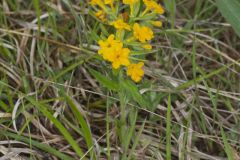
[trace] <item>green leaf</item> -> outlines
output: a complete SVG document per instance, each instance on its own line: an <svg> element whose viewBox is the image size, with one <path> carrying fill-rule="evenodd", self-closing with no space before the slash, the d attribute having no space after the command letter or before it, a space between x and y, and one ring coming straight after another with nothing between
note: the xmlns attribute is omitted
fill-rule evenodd
<svg viewBox="0 0 240 160"><path fill-rule="evenodd" d="M27 100L32 104L38 108L58 129L62 134L68 142L72 147L76 153L79 157L83 157L84 155L84 154L81 148L79 147L77 143L65 127L63 126L61 122L57 119L47 110L48 106L45 105L36 101L36 100L31 97L26 97Z"/></svg>
<svg viewBox="0 0 240 160"><path fill-rule="evenodd" d="M143 132L146 121L147 120L144 120L135 138L133 141L133 144L131 150L130 149L129 155L127 160L131 160L131 157L133 159L134 152L138 144L141 137L142 132Z"/></svg>
<svg viewBox="0 0 240 160"><path fill-rule="evenodd" d="M133 10L132 8L133 12L132 14L134 14L130 16L138 17L137 16L139 12L140 6L140 1L139 1L133 5ZM131 12L132 12L132 11L131 10Z"/></svg>
<svg viewBox="0 0 240 160"><path fill-rule="evenodd" d="M239 26L240 22L240 2L236 0L216 0L216 4L219 9L221 13L231 25L235 31L238 35L240 38L240 24Z"/></svg>
<svg viewBox="0 0 240 160"><path fill-rule="evenodd" d="M94 146L92 136L90 128L85 120L83 116L78 109L73 99L64 93L63 90L61 92L64 96L72 111L74 115L78 121L81 127L81 130L85 139L90 155L94 156L95 157L93 150L92 150L93 148L93 144ZM95 159L97 158L93 158Z"/></svg>
<svg viewBox="0 0 240 160"><path fill-rule="evenodd" d="M38 27L38 31L40 34L41 28L41 18L40 20L41 12L40 6L39 2L40 4L39 0L33 0L33 4L37 14Z"/></svg>
<svg viewBox="0 0 240 160"><path fill-rule="evenodd" d="M176 10L176 1L174 0L164 0L164 3L169 14L170 24L171 22L171 28L174 28L175 24Z"/></svg>
<svg viewBox="0 0 240 160"><path fill-rule="evenodd" d="M132 82L127 80L122 80L122 81L121 85L126 92L130 94L130 95L140 106L144 108L148 108L149 106L149 104L147 102L140 93L137 86Z"/></svg>
<svg viewBox="0 0 240 160"><path fill-rule="evenodd" d="M175 89L179 91L189 87L204 80L205 79L207 79L220 73L224 71L229 67L234 64L232 63L225 66L221 67L220 68L209 73L202 76L202 75L199 76L192 80L186 82L178 86L178 87Z"/></svg>
<svg viewBox="0 0 240 160"><path fill-rule="evenodd" d="M130 112L130 119L133 119L128 121L130 121L130 126L128 127L131 127L127 130L127 134L125 134L125 137L123 142L124 144L124 151L122 159L126 159L128 153L129 147L130 149L130 144L132 139L136 137L135 136L134 133L135 135L136 124L138 113L135 109L133 112ZM129 157L131 156L130 154Z"/></svg>
<svg viewBox="0 0 240 160"><path fill-rule="evenodd" d="M17 134L11 133L13 132L4 131L0 131L0 135L2 135L10 138L10 137L15 139L15 140L23 142L27 144L29 144L29 143L35 147L42 150L43 151L51 154L54 155L59 158L65 160L72 160L74 159L69 156L59 151L54 148L53 148L49 145L42 143L39 142L31 139L31 140L28 138Z"/></svg>
<svg viewBox="0 0 240 160"><path fill-rule="evenodd" d="M166 159L168 160L171 160L171 125L172 127L171 122L171 114L172 110L171 103L171 94L169 94L168 98L167 117L167 127L166 125L167 129L166 134L167 134L166 139L167 142L166 147L166 153L167 151L166 155Z"/></svg>
<svg viewBox="0 0 240 160"><path fill-rule="evenodd" d="M146 20L147 20L155 18L157 15L156 13L151 13L147 14L143 16L135 18L135 20L143 20L141 21Z"/></svg>
<svg viewBox="0 0 240 160"><path fill-rule="evenodd" d="M84 60L86 60L90 59L88 58L85 59L85 58L82 60L72 64L63 70L55 76L54 76L52 81L54 81L63 76L67 73L71 71L77 67L81 65L86 61Z"/></svg>
<svg viewBox="0 0 240 160"><path fill-rule="evenodd" d="M114 90L118 90L119 88L117 83L103 75L99 72L93 69L89 69L91 68L87 69L90 71L91 75L95 77L99 83L109 89Z"/></svg>
<svg viewBox="0 0 240 160"><path fill-rule="evenodd" d="M223 138L224 146L225 151L229 160L234 160L232 149L229 143L228 142L226 135L222 127L223 126L220 126L222 138Z"/></svg>

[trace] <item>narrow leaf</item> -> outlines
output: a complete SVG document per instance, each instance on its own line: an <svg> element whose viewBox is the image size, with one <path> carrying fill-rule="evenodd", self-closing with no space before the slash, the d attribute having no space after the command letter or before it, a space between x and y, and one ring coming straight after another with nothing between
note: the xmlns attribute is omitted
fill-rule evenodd
<svg viewBox="0 0 240 160"><path fill-rule="evenodd" d="M235 31L238 35L240 38L240 24L239 26L240 22L240 2L237 0L216 0L216 4L219 9L221 13L225 18L231 25Z"/></svg>
<svg viewBox="0 0 240 160"><path fill-rule="evenodd" d="M26 97L26 99L39 109L51 122L55 125L72 147L74 149L78 156L83 157L84 154L83 153L81 149L65 127L61 124L61 122L57 121L59 120L55 118L47 109L48 107L45 105L38 102L32 98L30 97Z"/></svg>
<svg viewBox="0 0 240 160"><path fill-rule="evenodd" d="M232 149L229 143L228 142L226 135L222 127L223 126L220 126L222 138L223 138L224 146L225 151L229 160L234 160Z"/></svg>
<svg viewBox="0 0 240 160"><path fill-rule="evenodd" d="M75 117L78 121L81 127L81 130L82 132L88 147L88 149L90 152L93 157L94 152L89 150L92 150L94 144L93 143L91 131L88 125L83 116L79 111L73 99L67 95L62 92L63 93L65 98L71 109Z"/></svg>
<svg viewBox="0 0 240 160"><path fill-rule="evenodd" d="M92 76L94 76L100 84L109 89L114 90L118 90L118 86L117 83L103 75L97 71L89 68L89 70Z"/></svg>
<svg viewBox="0 0 240 160"><path fill-rule="evenodd" d="M169 94L168 99L167 115L167 126L166 135L167 133L166 138L167 139L166 142L167 140L166 149L167 153L166 158L167 160L171 160L171 111L172 113L171 104L171 94Z"/></svg>
<svg viewBox="0 0 240 160"><path fill-rule="evenodd" d="M33 140L31 138L31 142L29 142L30 140L29 138L16 134L15 134L11 132L4 131L0 131L0 135L15 139L15 140L23 142L28 144L31 143L31 145L32 145L37 148L42 150L43 151L51 154L61 159L66 160L72 160L74 159L69 156L57 150L46 144L38 142L39 141Z"/></svg>
<svg viewBox="0 0 240 160"><path fill-rule="evenodd" d="M123 80L121 84L124 90L131 95L132 98L141 106L145 108L149 107L149 104L148 103L143 97L140 93L136 85L130 81L126 80L124 82Z"/></svg>

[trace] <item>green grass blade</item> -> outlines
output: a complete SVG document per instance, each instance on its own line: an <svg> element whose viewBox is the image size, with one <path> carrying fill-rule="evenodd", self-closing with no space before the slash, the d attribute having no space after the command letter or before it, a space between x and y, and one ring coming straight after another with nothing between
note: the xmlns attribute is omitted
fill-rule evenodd
<svg viewBox="0 0 240 160"><path fill-rule="evenodd" d="M38 30L39 34L41 30L41 21L40 17L41 15L41 11L40 7L39 0L33 0L33 4L36 11L38 23Z"/></svg>
<svg viewBox="0 0 240 160"><path fill-rule="evenodd" d="M210 72L210 73L203 76L199 76L195 78L197 79L195 79L188 81L187 82L182 84L175 89L179 91L181 90L189 87L195 84L196 83L198 83L204 80L205 79L207 79L220 73L224 71L233 64L231 62L231 64L224 66L214 71Z"/></svg>
<svg viewBox="0 0 240 160"><path fill-rule="evenodd" d="M89 70L92 76L94 76L99 83L109 89L114 90L118 90L118 86L117 83L103 75L97 71L89 68Z"/></svg>
<svg viewBox="0 0 240 160"><path fill-rule="evenodd" d="M138 112L134 110L131 114L130 112L130 119L133 119L130 122L130 127L127 132L126 134L126 138L124 140L124 148L125 146L124 153L122 159L126 159L128 153L128 149L131 147L129 147L135 131L137 118L138 114ZM131 156L130 154L129 156Z"/></svg>
<svg viewBox="0 0 240 160"><path fill-rule="evenodd" d="M223 129L222 126L220 126L222 138L223 138L224 146L225 151L229 160L234 160L233 154L230 144L228 142L227 138Z"/></svg>
<svg viewBox="0 0 240 160"><path fill-rule="evenodd" d="M111 159L111 155L110 146L111 146L110 141L110 126L111 122L109 113L109 109L111 105L111 102L109 98L108 97L106 104L106 136L107 150L107 154L106 152L107 156L107 159L109 160ZM109 96L109 93L108 94Z"/></svg>
<svg viewBox="0 0 240 160"><path fill-rule="evenodd" d="M176 10L176 4L175 0L165 0L164 3L168 12L169 12L170 16L170 20L171 28L174 28L175 24L175 20Z"/></svg>
<svg viewBox="0 0 240 160"><path fill-rule="evenodd" d="M67 73L71 71L80 65L81 65L85 62L92 58L93 58L93 56L89 56L89 57L82 59L84 60L80 60L77 62L72 64L63 70L55 76L53 77L53 81L54 81L63 76Z"/></svg>
<svg viewBox="0 0 240 160"><path fill-rule="evenodd" d="M76 104L74 103L73 99L72 99L68 96L62 92L63 93L65 98L71 109L74 115L78 121L81 127L81 130L85 139L86 142L89 150L91 150L90 153L91 156L95 155L94 154L93 150L92 149L94 144L93 143L91 131L87 123L84 119L84 118L77 108Z"/></svg>
<svg viewBox="0 0 240 160"><path fill-rule="evenodd" d="M38 107L39 110L54 124L63 135L65 138L69 143L75 151L76 152L78 156L83 157L84 154L83 153L81 149L73 138L64 126L47 110L48 107L43 104L42 104L38 102L32 98L30 97L26 97L27 100L35 106Z"/></svg>
<svg viewBox="0 0 240 160"><path fill-rule="evenodd" d="M41 149L41 150L51 154L61 159L66 160L72 160L74 159L69 156L63 153L48 145L31 139L31 142L29 142L30 140L29 138L16 134L15 134L11 132L4 131L0 131L0 135L12 138L14 139L28 144L31 143L31 145L39 149Z"/></svg>
<svg viewBox="0 0 240 160"><path fill-rule="evenodd" d="M216 4L219 9L221 13L231 25L235 31L238 35L240 38L240 24L239 26L240 22L240 2L237 0L216 0Z"/></svg>
<svg viewBox="0 0 240 160"><path fill-rule="evenodd" d="M171 160L171 94L169 94L168 99L167 115L167 120L166 124L167 122L166 131L166 142L167 140L166 147L166 153L167 151L166 155L166 159L169 160Z"/></svg>
<svg viewBox="0 0 240 160"><path fill-rule="evenodd" d="M126 160L132 160L130 159L134 157L132 157L134 154L133 155L134 151L136 148L139 142L139 140L144 129L144 128L146 121L145 119L143 123L141 126L141 127L138 132L135 139L133 140L133 144L131 149L129 153L128 159Z"/></svg>
<svg viewBox="0 0 240 160"><path fill-rule="evenodd" d="M147 107L151 107L150 106L148 103L139 92L139 91L136 85L132 82L128 80L123 81L125 80L123 80L121 83L122 88L127 92L125 93L129 93L134 100L141 106L145 108Z"/></svg>

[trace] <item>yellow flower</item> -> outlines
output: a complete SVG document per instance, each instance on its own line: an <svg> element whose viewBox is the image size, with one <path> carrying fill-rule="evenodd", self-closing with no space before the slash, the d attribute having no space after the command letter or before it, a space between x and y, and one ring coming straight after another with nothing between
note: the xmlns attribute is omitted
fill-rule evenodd
<svg viewBox="0 0 240 160"><path fill-rule="evenodd" d="M157 4L154 6L154 10L159 14L163 14L165 12L162 6Z"/></svg>
<svg viewBox="0 0 240 160"><path fill-rule="evenodd" d="M119 19L121 18L117 19L117 20L110 23L112 25L117 29L125 29L130 31L131 30L130 25L129 25L122 20L124 19Z"/></svg>
<svg viewBox="0 0 240 160"><path fill-rule="evenodd" d="M141 42L146 42L146 40L150 40L154 37L153 32L150 28L145 26L141 27L140 26L138 23L135 23L133 26L134 33L133 31L133 33L135 38L139 40Z"/></svg>
<svg viewBox="0 0 240 160"><path fill-rule="evenodd" d="M151 21L151 24L157 27L162 27L162 22L160 21Z"/></svg>
<svg viewBox="0 0 240 160"><path fill-rule="evenodd" d="M109 61L112 62L112 66L114 69L118 69L121 65L126 66L128 66L130 64L129 57L130 50L128 48L116 47L112 50L114 51L110 53L109 56Z"/></svg>
<svg viewBox="0 0 240 160"><path fill-rule="evenodd" d="M126 66L127 66L130 64L129 60L129 56L130 50L127 48L123 48L123 43L119 41L114 39L114 35L110 35L107 40L103 41L103 40L98 41L99 46L100 44L100 48L98 51L99 54L102 55L105 60L112 62L112 66L114 69L118 69L121 65Z"/></svg>
<svg viewBox="0 0 240 160"><path fill-rule="evenodd" d="M119 41L114 39L114 35L112 33L108 38L107 40L103 41L104 40L99 40L98 43L100 47L100 49L98 51L99 54L103 56L104 59L110 61L110 53L114 52L114 48L122 48L123 44Z"/></svg>
<svg viewBox="0 0 240 160"><path fill-rule="evenodd" d="M138 82L141 80L144 74L144 72L142 68L144 65L144 63L142 62L140 62L136 64L130 64L127 68L127 75L130 76L133 81Z"/></svg>
<svg viewBox="0 0 240 160"><path fill-rule="evenodd" d="M101 49L111 48L117 43L121 43L118 41L113 39L116 37L112 34L108 37L108 39L104 41L103 40L99 40L98 43L100 46L100 51L99 49L98 53L101 54L105 51Z"/></svg>
<svg viewBox="0 0 240 160"><path fill-rule="evenodd" d="M104 0L105 5L106 4L110 4L108 5L113 4L113 0Z"/></svg>
<svg viewBox="0 0 240 160"><path fill-rule="evenodd" d="M103 4L102 0L91 0L90 3L90 4L94 6L95 5L97 5L102 6Z"/></svg>
<svg viewBox="0 0 240 160"><path fill-rule="evenodd" d="M147 45L143 45L143 48L149 50L153 49L151 48L153 47L149 44L145 44Z"/></svg>
<svg viewBox="0 0 240 160"><path fill-rule="evenodd" d="M96 12L95 15L95 16L101 20L102 22L106 22L107 18L106 20L106 13L102 10L100 10Z"/></svg>
<svg viewBox="0 0 240 160"><path fill-rule="evenodd" d="M113 7L114 0L104 0L104 4L109 5L112 7Z"/></svg>
<svg viewBox="0 0 240 160"><path fill-rule="evenodd" d="M140 0L123 0L123 3L126 4L131 5L131 6L139 1Z"/></svg>
<svg viewBox="0 0 240 160"><path fill-rule="evenodd" d="M143 0L143 1L147 8L147 10L154 10L155 12L159 14L163 14L165 12L163 7L159 4L153 0Z"/></svg>

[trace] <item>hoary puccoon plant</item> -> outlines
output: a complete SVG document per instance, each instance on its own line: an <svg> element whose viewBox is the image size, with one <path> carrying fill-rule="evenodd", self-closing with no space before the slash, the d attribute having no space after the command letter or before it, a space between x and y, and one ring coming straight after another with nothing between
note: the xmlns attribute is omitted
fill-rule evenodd
<svg viewBox="0 0 240 160"><path fill-rule="evenodd" d="M139 54L140 55L152 50L152 46L150 43L154 37L154 33L153 31L154 27L161 27L162 23L159 19L159 15L164 14L164 9L160 4L153 0L91 0L90 2L91 8L94 12L95 17L104 25L112 27L111 32L107 35L102 36L98 42L99 47L98 54L102 56L103 59L109 62L114 70L122 69L126 70L126 74L135 82L140 82L144 75L144 71L143 69L144 63L144 59L139 58Z"/></svg>

